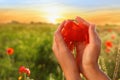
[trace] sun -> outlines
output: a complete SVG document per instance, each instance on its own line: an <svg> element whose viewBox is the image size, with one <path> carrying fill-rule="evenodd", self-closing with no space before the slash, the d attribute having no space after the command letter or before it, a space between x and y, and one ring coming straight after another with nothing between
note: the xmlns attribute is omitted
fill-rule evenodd
<svg viewBox="0 0 120 80"><path fill-rule="evenodd" d="M55 24L57 23L57 19L61 18L60 17L60 16L55 15L57 16L53 15L54 16L50 15L52 16L48 17L48 22Z"/></svg>
<svg viewBox="0 0 120 80"><path fill-rule="evenodd" d="M61 8L60 8L57 6L52 6L50 7L44 7L43 10L45 13L45 17L47 20L47 22L51 23L56 24L58 19L61 18L62 15L60 14L62 13Z"/></svg>

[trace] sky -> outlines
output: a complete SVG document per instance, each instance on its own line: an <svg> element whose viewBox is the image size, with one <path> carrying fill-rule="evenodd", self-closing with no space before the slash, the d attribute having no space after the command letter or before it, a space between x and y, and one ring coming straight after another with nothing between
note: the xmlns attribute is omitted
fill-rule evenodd
<svg viewBox="0 0 120 80"><path fill-rule="evenodd" d="M13 20L15 20L21 22L32 22L30 21L39 22L44 22L57 23L62 21L66 19L73 19L77 16L79 16L86 19L87 20L94 23L99 24L111 23L120 24L120 5L120 0L0 0L0 22L9 22Z"/></svg>

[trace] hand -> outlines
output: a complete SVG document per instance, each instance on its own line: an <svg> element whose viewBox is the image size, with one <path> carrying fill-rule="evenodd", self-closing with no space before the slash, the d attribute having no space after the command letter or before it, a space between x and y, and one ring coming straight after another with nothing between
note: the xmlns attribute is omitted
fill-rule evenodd
<svg viewBox="0 0 120 80"><path fill-rule="evenodd" d="M58 28L55 33L54 36L53 44L52 48L55 55L64 73L67 80L81 80L79 73L79 71L74 57L70 50L68 48L66 44L63 39L62 34L61 36L61 31L64 26L64 22L65 23L64 21Z"/></svg>
<svg viewBox="0 0 120 80"><path fill-rule="evenodd" d="M95 28L95 26L94 25L90 25L89 28L89 43L87 44L83 43L85 42L81 43L80 42L76 43L76 48L77 54L76 59L79 66L80 66L80 65L84 67L85 66L95 66L96 65L97 66L98 59L100 52L101 47L101 43L100 39L97 34Z"/></svg>
<svg viewBox="0 0 120 80"><path fill-rule="evenodd" d="M101 47L101 41L97 34L96 30L95 29L95 25L90 25L89 28L89 43L86 45L83 41L83 43L78 42L80 43L76 43L76 52L77 50L76 60L81 73L85 76L87 80L109 80L109 78L99 69L98 62L98 58L100 53Z"/></svg>

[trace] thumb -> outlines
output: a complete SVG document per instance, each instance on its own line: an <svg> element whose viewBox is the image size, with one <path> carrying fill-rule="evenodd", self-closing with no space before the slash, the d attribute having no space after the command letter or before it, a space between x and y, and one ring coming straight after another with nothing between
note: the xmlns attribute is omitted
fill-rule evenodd
<svg viewBox="0 0 120 80"><path fill-rule="evenodd" d="M96 31L95 26L94 24L90 24L89 29L89 37L90 43L95 43L97 35Z"/></svg>

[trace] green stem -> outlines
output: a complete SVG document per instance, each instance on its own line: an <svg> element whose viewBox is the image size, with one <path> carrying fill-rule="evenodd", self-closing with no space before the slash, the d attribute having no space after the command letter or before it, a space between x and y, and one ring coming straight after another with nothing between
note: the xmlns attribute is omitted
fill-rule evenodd
<svg viewBox="0 0 120 80"><path fill-rule="evenodd" d="M26 80L26 73L24 73L24 80Z"/></svg>

